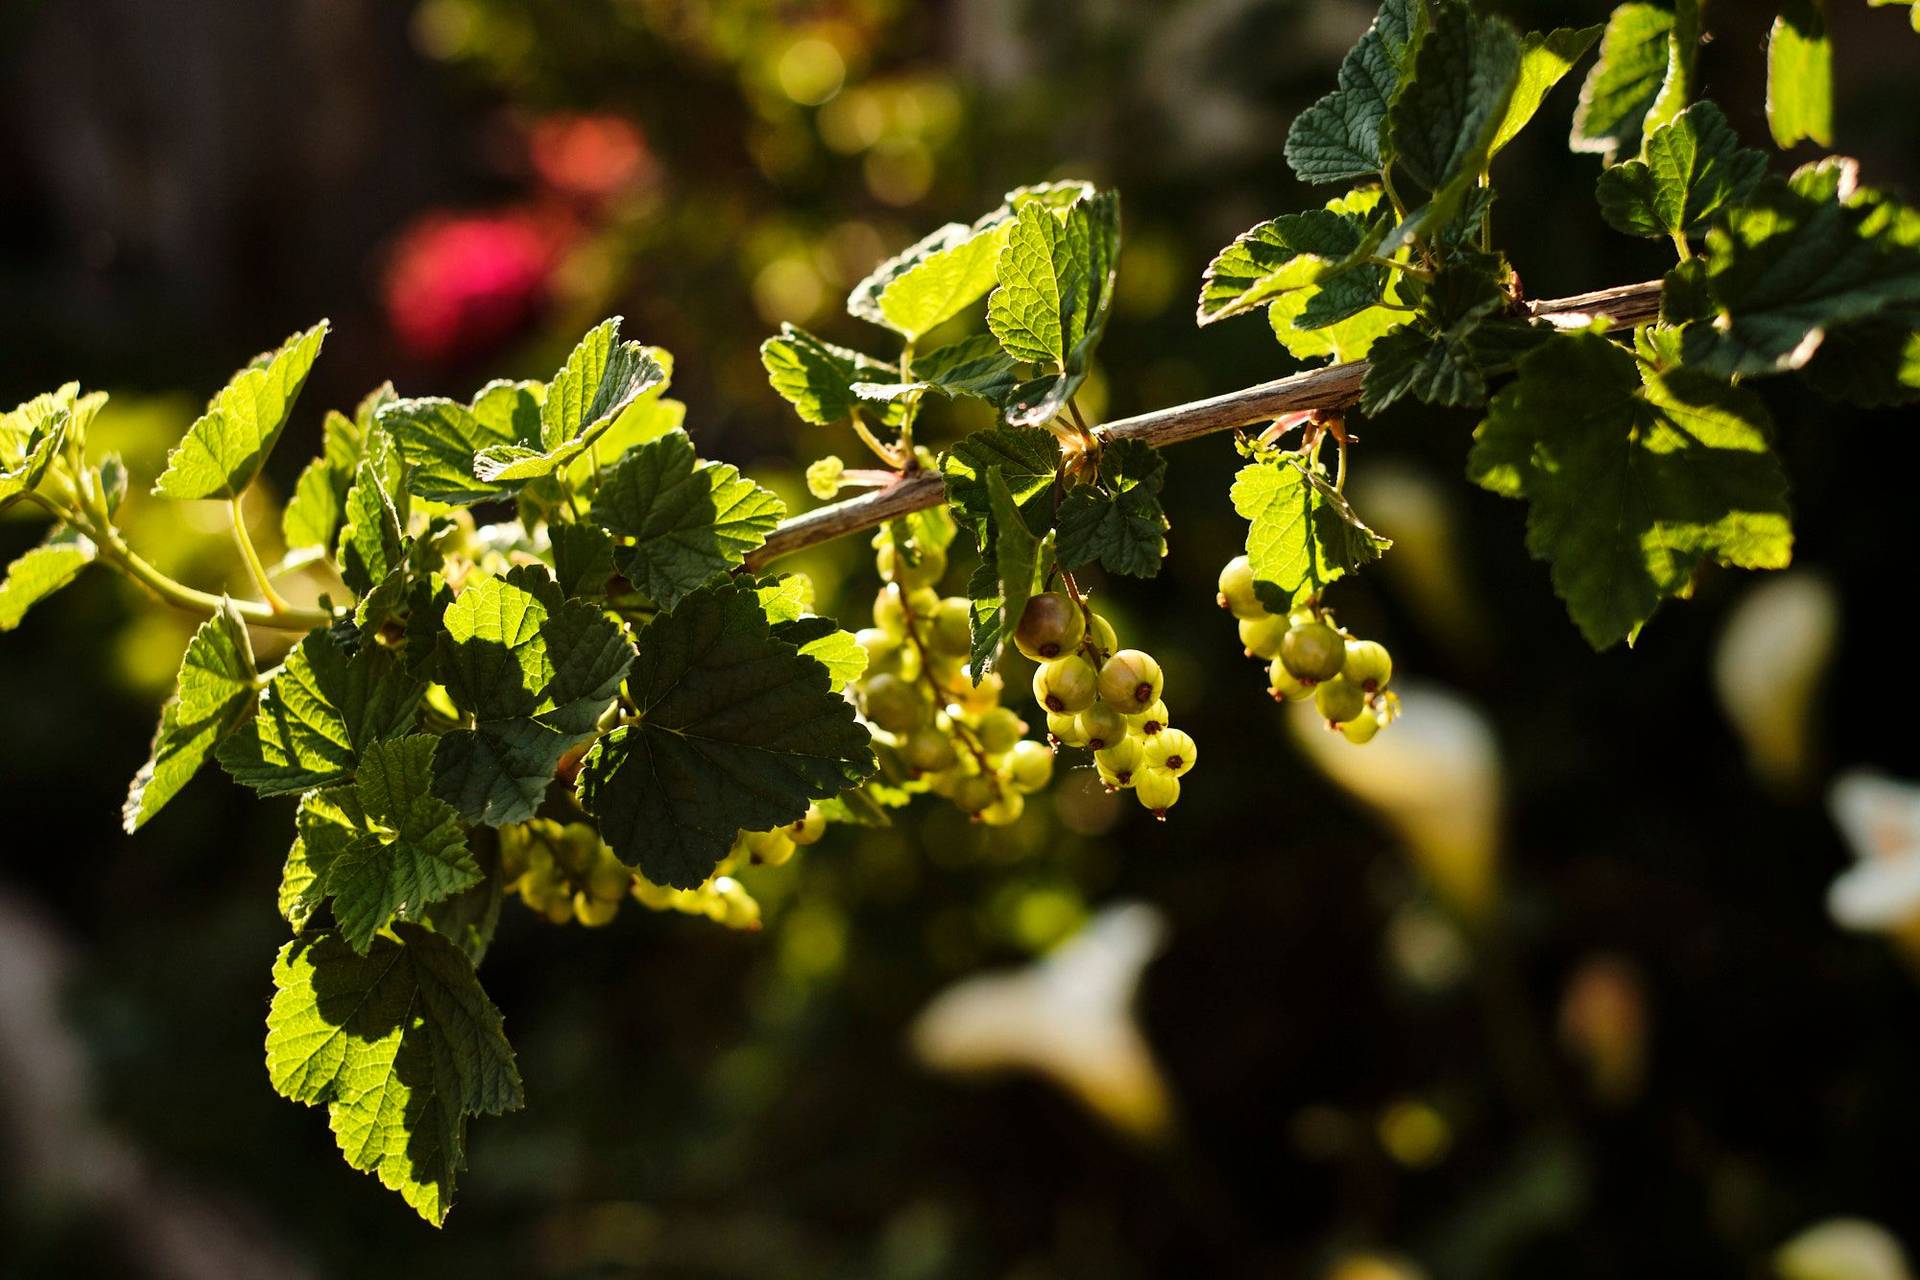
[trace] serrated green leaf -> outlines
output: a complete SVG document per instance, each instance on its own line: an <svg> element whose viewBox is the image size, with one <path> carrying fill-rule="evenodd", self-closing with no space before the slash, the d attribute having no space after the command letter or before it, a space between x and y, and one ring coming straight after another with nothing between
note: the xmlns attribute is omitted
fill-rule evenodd
<svg viewBox="0 0 1920 1280"><path fill-rule="evenodd" d="M474 474L476 457L482 450L496 446L538 447L538 437L524 437L515 431L535 424L524 420L516 424L510 414L476 412L477 408L494 389L490 385L473 408L442 397L394 400L380 408L375 421L393 440L407 467L410 491L428 501L463 506L502 499L510 494L510 486L481 482Z"/></svg>
<svg viewBox="0 0 1920 1280"><path fill-rule="evenodd" d="M995 283L994 265L1011 224L1011 213L1003 209L971 226L949 223L880 265L851 291L848 312L900 333L907 341L915 341L979 300Z"/></svg>
<svg viewBox="0 0 1920 1280"><path fill-rule="evenodd" d="M1229 493L1236 511L1250 522L1245 549L1257 582L1267 587L1276 604L1289 604L1316 596L1327 584L1377 558L1392 544L1362 523L1342 495L1297 456L1277 455L1253 462L1239 472Z"/></svg>
<svg viewBox="0 0 1920 1280"><path fill-rule="evenodd" d="M216 757L234 779L264 795L288 794L345 781L351 776L360 754L375 742L405 733L412 725L425 684L409 678L391 651L377 644L365 643L352 651L333 633L318 628L301 641L261 692L253 720L218 743Z"/></svg>
<svg viewBox="0 0 1920 1280"><path fill-rule="evenodd" d="M433 1225L442 1224L454 1197L456 1174L464 1167L466 1118L518 1109L523 1103L522 1084L498 1013L477 982L471 963L453 942L420 926L402 923L359 956L338 933L302 934L280 951L272 973L275 992L267 1020L266 1057L269 1077L276 1091L294 1102L327 1106L331 1128L350 1167L375 1175Z"/></svg>
<svg viewBox="0 0 1920 1280"><path fill-rule="evenodd" d="M1920 402L1920 314L1907 313L1842 325L1829 332L1812 360L1801 371L1810 386L1826 397L1864 406L1875 407Z"/></svg>
<svg viewBox="0 0 1920 1280"><path fill-rule="evenodd" d="M1770 130L1776 145L1784 151L1805 138L1825 147L1833 145L1833 56L1821 0L1788 0L1773 24L1769 35L1766 107Z"/></svg>
<svg viewBox="0 0 1920 1280"><path fill-rule="evenodd" d="M818 425L829 425L847 419L861 404L861 397L852 389L858 384L887 384L900 382L899 368L850 349L829 344L796 325L783 323L780 334L763 342L759 352L773 389L792 405L802 420Z"/></svg>
<svg viewBox="0 0 1920 1280"><path fill-rule="evenodd" d="M292 336L278 349L237 374L211 401L206 412L191 425L185 437L169 454L168 463L152 490L157 496L182 500L238 497L255 478L278 439L321 348L329 326L324 319L310 329Z"/></svg>
<svg viewBox="0 0 1920 1280"><path fill-rule="evenodd" d="M277 907L282 917L296 932L304 930L325 899L319 890L317 877L306 855L305 846L297 835L285 862L277 896Z"/></svg>
<svg viewBox="0 0 1920 1280"><path fill-rule="evenodd" d="M123 809L123 827L129 834L139 829L184 788L223 739L242 723L259 688L248 629L230 600L223 600L221 609L199 627L185 649L174 694L164 706L148 760L134 776Z"/></svg>
<svg viewBox="0 0 1920 1280"><path fill-rule="evenodd" d="M1712 322L1687 325L1683 348L1688 363L1723 376L1766 374L1799 368L1813 357L1830 329L1895 309L1920 306L1920 214L1880 193L1854 184L1852 163L1839 159L1800 171L1791 182L1767 178L1737 207L1728 209L1707 237L1703 275L1678 277L1697 286L1690 308L1711 304ZM1666 292L1670 299L1677 285L1671 277Z"/></svg>
<svg viewBox="0 0 1920 1280"><path fill-rule="evenodd" d="M68 383L56 392L36 396L0 418L0 512L15 503L38 485L64 443L74 421L78 383Z"/></svg>
<svg viewBox="0 0 1920 1280"><path fill-rule="evenodd" d="M1393 101L1385 123L1394 163L1433 194L1436 226L1448 220L1466 190L1485 172L1497 132L1503 123L1519 81L1523 50L1517 33L1503 19L1471 12L1463 3L1447 0L1430 9L1431 25L1415 52L1412 78Z"/></svg>
<svg viewBox="0 0 1920 1280"><path fill-rule="evenodd" d="M638 397L665 382L667 374L650 350L637 342L619 340L620 317L611 317L587 333L548 383L540 404L539 444L493 444L482 449L473 460L473 475L481 481L515 486L554 474L580 458Z"/></svg>
<svg viewBox="0 0 1920 1280"><path fill-rule="evenodd" d="M1534 117L1548 92L1557 84L1600 38L1603 28L1597 25L1584 28L1559 28L1547 33L1528 33L1522 37L1519 77L1489 151L1490 155L1499 153Z"/></svg>
<svg viewBox="0 0 1920 1280"><path fill-rule="evenodd" d="M895 401L915 391L934 391L950 399L966 395L1003 408L1018 382L1019 363L1006 354L991 333L974 335L915 358L912 367L914 381L889 383L857 382L850 388L860 400Z"/></svg>
<svg viewBox="0 0 1920 1280"><path fill-rule="evenodd" d="M627 682L640 718L603 736L590 749L579 772L578 796L617 855L657 884L690 889L707 880L740 829L765 830L800 819L809 803L837 794L874 771L868 735L855 719L852 706L833 690L823 665L773 637L751 588L728 583L704 587L652 621L640 634L640 653Z"/></svg>
<svg viewBox="0 0 1920 1280"><path fill-rule="evenodd" d="M1754 394L1689 367L1656 373L1598 334L1560 335L1519 362L1519 377L1493 399L1469 460L1469 476L1492 491L1528 501L1528 548L1536 558L1550 561L1555 590L1586 637L1597 649L1634 638L1662 599L1686 592L1698 567L1707 560L1743 568L1783 568L1790 562L1792 543L1784 472L1769 446L1767 410Z"/></svg>
<svg viewBox="0 0 1920 1280"><path fill-rule="evenodd" d="M1329 272L1359 250L1368 231L1365 219L1321 209L1276 217L1249 230L1220 252L1205 269L1195 320L1202 326L1269 304L1287 293L1316 289ZM1345 273L1344 279L1360 278L1362 296L1370 283L1372 295L1333 319L1344 319L1378 300L1385 284L1385 268L1369 264Z"/></svg>
<svg viewBox="0 0 1920 1280"><path fill-rule="evenodd" d="M606 530L589 523L561 523L550 526L548 530L555 569L555 576L564 594L569 597L598 596L603 594L615 570L612 535Z"/></svg>
<svg viewBox="0 0 1920 1280"><path fill-rule="evenodd" d="M732 465L699 461L686 433L676 431L630 451L604 480L592 503L591 519L614 535L614 563L635 588L667 609L706 582L743 564L746 556L763 544L785 513L784 502L744 477Z"/></svg>
<svg viewBox="0 0 1920 1280"><path fill-rule="evenodd" d="M23 553L8 566L4 578L0 580L0 633L17 628L31 607L68 585L96 557L97 549L89 539L63 524L55 527L41 543Z"/></svg>
<svg viewBox="0 0 1920 1280"><path fill-rule="evenodd" d="M1710 101L1699 102L1647 136L1643 160L1632 160L1604 170L1597 179L1596 196L1608 224L1628 234L1663 238L1702 233L1722 209L1744 200L1765 173L1766 159L1762 152L1743 147L1720 109Z"/></svg>
<svg viewBox="0 0 1920 1280"><path fill-rule="evenodd" d="M323 424L323 447L321 456L310 461L298 477L293 495L282 513L282 537L286 552L281 565L286 568L333 555L340 526L345 519L346 499L358 465L364 455L367 428L337 411L328 411Z"/></svg>
<svg viewBox="0 0 1920 1280"><path fill-rule="evenodd" d="M1372 344L1360 405L1367 414L1377 414L1405 396L1431 404L1454 407L1480 403L1487 394L1488 379L1509 368L1520 355L1545 339L1548 333L1521 320L1496 314L1505 305L1505 296L1489 271L1498 269L1497 261L1473 266L1461 259L1442 269L1423 296L1415 322L1394 329Z"/></svg>
<svg viewBox="0 0 1920 1280"><path fill-rule="evenodd" d="M1285 144L1285 158L1300 180L1311 184L1377 177L1392 155L1385 142L1387 112L1412 66L1413 56L1426 28L1424 0L1386 0L1371 27L1347 55L1338 71L1337 88L1293 120Z"/></svg>
<svg viewBox="0 0 1920 1280"><path fill-rule="evenodd" d="M942 458L941 467L952 517L975 537L976 545L984 548L993 516L986 476L996 467L1030 528L1037 536L1051 526L1051 493L1060 458L1055 438L1044 429L1008 427L977 431L956 442Z"/></svg>
<svg viewBox="0 0 1920 1280"><path fill-rule="evenodd" d="M988 467L982 484L990 513L983 535L982 561L968 582L971 672L975 685L997 666L1003 640L1013 632L1039 577L1041 539L1032 532L999 466Z"/></svg>
<svg viewBox="0 0 1920 1280"><path fill-rule="evenodd" d="M802 655L812 658L827 669L832 686L838 691L857 678L866 670L868 655L853 634L843 630L830 618L807 615L782 621L769 618L772 634L781 641L794 646ZM763 610L767 607L761 595Z"/></svg>
<svg viewBox="0 0 1920 1280"><path fill-rule="evenodd" d="M1313 294L1302 289L1274 299L1268 308L1269 322L1278 341L1294 357L1304 360L1330 358L1335 364L1366 359L1375 342L1406 319L1404 310L1385 306L1370 307L1333 325L1306 327L1300 322ZM1397 286L1390 280L1384 298L1397 304L1402 302Z"/></svg>
<svg viewBox="0 0 1920 1280"><path fill-rule="evenodd" d="M418 920L426 908L477 883L481 873L470 852L454 807L433 795L435 749L442 741L430 735L412 735L371 743L360 762L353 784L308 792L303 798L297 817L300 844L320 895L332 899L332 912L341 936L356 953L365 954L377 932L397 920Z"/></svg>
<svg viewBox="0 0 1920 1280"><path fill-rule="evenodd" d="M988 325L1004 350L1015 359L1065 370L1074 351L1102 324L1110 296L1110 277L1117 250L1117 204L1111 193L1078 199L1061 218L1037 201L1022 206L996 262L997 285L989 298Z"/></svg>
<svg viewBox="0 0 1920 1280"><path fill-rule="evenodd" d="M1166 552L1165 535L1168 525L1158 497L1164 481L1166 461L1160 451L1141 441L1123 440L1107 444L1101 449L1099 483L1080 485L1068 491L1057 516L1057 552L1060 565L1072 570L1097 559L1109 572L1139 577L1156 576Z"/></svg>
<svg viewBox="0 0 1920 1280"><path fill-rule="evenodd" d="M356 597L365 597L402 565L407 549L406 535L411 499L404 472L390 437L379 431L368 440L367 452L356 468L343 507L343 518L334 557L344 580Z"/></svg>
<svg viewBox="0 0 1920 1280"><path fill-rule="evenodd" d="M1674 12L1654 4L1635 2L1618 5L1608 19L1597 62L1585 78L1569 144L1575 152L1637 154L1646 120L1667 82L1673 61Z"/></svg>
<svg viewBox="0 0 1920 1280"><path fill-rule="evenodd" d="M494 827L533 817L564 755L591 736L633 660L633 649L620 623L587 602L562 599L558 585L540 568L516 569L505 578L478 577L447 607L442 617L435 672L457 708L473 717L473 726L448 732L434 761L434 794L453 805L467 820Z"/></svg>

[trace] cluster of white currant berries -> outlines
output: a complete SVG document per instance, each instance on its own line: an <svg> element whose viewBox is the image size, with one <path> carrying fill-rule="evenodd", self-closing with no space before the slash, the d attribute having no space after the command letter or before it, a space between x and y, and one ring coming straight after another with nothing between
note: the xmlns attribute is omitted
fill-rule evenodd
<svg viewBox="0 0 1920 1280"><path fill-rule="evenodd" d="M866 670L853 687L856 705L874 733L877 746L895 756L907 776L990 826L1011 824L1023 813L1026 796L1044 788L1053 776L1053 753L1045 744L1026 738L1027 722L1000 703L1005 682L994 672L975 684L968 661L971 645L970 602L962 597L940 597L936 585L947 567L944 551L931 547L902 552L885 531L876 539L878 568L884 581L874 604L873 624L855 636L869 658Z"/></svg>
<svg viewBox="0 0 1920 1280"><path fill-rule="evenodd" d="M617 915L621 901L629 896L649 908L703 916L733 929L758 930L761 919L760 905L732 873L744 864L779 866L792 859L796 846L815 843L826 831L826 818L817 806L813 806L795 823L763 832L738 832L730 852L702 885L684 890L657 885L620 862L591 825L538 819L502 827L499 833L502 872L508 891L516 893L527 907L558 925L574 921L589 927L607 926Z"/></svg>
<svg viewBox="0 0 1920 1280"><path fill-rule="evenodd" d="M1391 654L1378 642L1356 639L1334 624L1332 612L1310 600L1283 614L1270 613L1256 596L1254 574L1245 555L1228 562L1220 574L1218 602L1238 619L1239 636L1248 656L1269 662L1269 690L1276 701L1291 702L1312 698L1319 714L1352 744L1365 744L1398 715L1398 696L1386 690L1392 674Z"/></svg>
<svg viewBox="0 0 1920 1280"><path fill-rule="evenodd" d="M1033 697L1045 709L1049 734L1057 745L1091 748L1097 773L1109 790L1131 789L1142 805L1161 818L1180 799L1181 777L1192 768L1198 753L1192 736L1171 726L1163 695L1163 675L1158 661L1142 650L1121 648L1110 622L1061 591L1048 591L1029 599L1013 635L1018 650L1038 663L1032 682Z"/></svg>

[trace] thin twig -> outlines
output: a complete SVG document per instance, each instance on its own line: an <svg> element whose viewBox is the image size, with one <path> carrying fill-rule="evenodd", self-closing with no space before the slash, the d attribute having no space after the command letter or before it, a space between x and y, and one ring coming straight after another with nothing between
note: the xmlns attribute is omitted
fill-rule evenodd
<svg viewBox="0 0 1920 1280"><path fill-rule="evenodd" d="M1323 367L1229 393L1109 422L1092 430L1100 442L1133 439L1159 447L1272 420L1301 411L1343 409L1357 402L1368 365L1363 361ZM945 486L939 474L922 470L883 488L782 521L764 545L747 558L747 569L756 571L778 558L944 502ZM1529 315L1560 327L1579 328L1598 316L1626 326L1647 323L1658 316L1661 282L1652 281L1526 304Z"/></svg>

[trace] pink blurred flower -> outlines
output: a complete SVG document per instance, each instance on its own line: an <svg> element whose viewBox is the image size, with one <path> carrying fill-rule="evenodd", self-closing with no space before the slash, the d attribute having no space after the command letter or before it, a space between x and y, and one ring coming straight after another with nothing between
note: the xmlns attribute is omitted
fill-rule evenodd
<svg viewBox="0 0 1920 1280"><path fill-rule="evenodd" d="M542 182L555 191L580 199L599 201L652 181L658 169L641 133L632 122L613 114L550 115L531 123L528 144L532 166Z"/></svg>
<svg viewBox="0 0 1920 1280"><path fill-rule="evenodd" d="M548 299L550 277L570 234L562 224L545 220L526 210L468 214L429 213L403 231L393 246L382 285L389 325L408 354L437 364L481 356L522 331L539 313Z"/></svg>

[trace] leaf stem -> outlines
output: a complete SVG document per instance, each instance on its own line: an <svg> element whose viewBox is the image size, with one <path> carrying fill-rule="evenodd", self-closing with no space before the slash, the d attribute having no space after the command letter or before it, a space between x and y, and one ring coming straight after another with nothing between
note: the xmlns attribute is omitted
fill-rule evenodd
<svg viewBox="0 0 1920 1280"><path fill-rule="evenodd" d="M1392 165L1389 163L1382 168L1381 177L1383 189L1400 222L1405 222L1408 212L1407 208L1397 192L1392 179Z"/></svg>
<svg viewBox="0 0 1920 1280"><path fill-rule="evenodd" d="M1370 254L1365 258L1366 262L1400 271L1423 282L1431 283L1433 277L1433 271L1393 258ZM1415 308L1400 306L1383 301L1374 305L1391 306L1395 309L1411 311Z"/></svg>
<svg viewBox="0 0 1920 1280"><path fill-rule="evenodd" d="M878 439L866 424L860 410L856 407L850 411L849 420L852 427L861 440L891 469L898 470L902 468L902 456Z"/></svg>
<svg viewBox="0 0 1920 1280"><path fill-rule="evenodd" d="M276 614L288 613L293 607L275 589L247 529L241 499L237 495L228 501L234 539L249 572L271 611Z"/></svg>
<svg viewBox="0 0 1920 1280"><path fill-rule="evenodd" d="M1693 255L1688 237L1683 230L1674 230L1671 234L1672 241L1680 262L1684 263L1691 260Z"/></svg>

